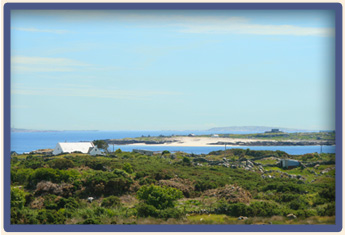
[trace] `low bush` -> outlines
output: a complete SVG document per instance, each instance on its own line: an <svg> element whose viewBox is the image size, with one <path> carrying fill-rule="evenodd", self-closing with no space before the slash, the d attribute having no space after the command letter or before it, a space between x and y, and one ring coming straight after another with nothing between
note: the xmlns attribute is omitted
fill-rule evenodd
<svg viewBox="0 0 345 235"><path fill-rule="evenodd" d="M102 207L110 208L113 207L119 207L121 204L120 199L118 197L114 196L110 196L108 197L103 199L102 203L101 204Z"/></svg>
<svg viewBox="0 0 345 235"><path fill-rule="evenodd" d="M98 196L105 195L103 196L112 195L120 195L128 191L130 186L133 182L132 178L125 172L121 170L114 170L114 172L109 172L97 171L92 174L88 176L84 182L84 186L86 187L85 192L90 195Z"/></svg>
<svg viewBox="0 0 345 235"><path fill-rule="evenodd" d="M75 165L72 160L63 158L58 158L60 159L55 159L51 161L49 161L49 166L52 168L61 170L64 169L73 168Z"/></svg>
<svg viewBox="0 0 345 235"><path fill-rule="evenodd" d="M158 211L153 205L149 205L145 203L141 203L136 206L138 216L143 217L157 217L158 215Z"/></svg>
<svg viewBox="0 0 345 235"><path fill-rule="evenodd" d="M25 198L25 192L22 190L21 189L12 187L11 190L10 194L11 200L11 208L15 208L22 209L24 206L26 201Z"/></svg>
<svg viewBox="0 0 345 235"><path fill-rule="evenodd" d="M65 216L61 213L59 213L55 210L52 210L42 209L38 211L37 220L42 224L64 224L65 220L66 220Z"/></svg>
<svg viewBox="0 0 345 235"><path fill-rule="evenodd" d="M183 198L183 195L181 191L177 189L169 187L163 187L152 185L148 186L144 185L138 190L137 195L140 200L142 200L149 205L151 205L158 209L165 209L170 207L174 207L174 202L178 199Z"/></svg>
<svg viewBox="0 0 345 235"><path fill-rule="evenodd" d="M101 221L99 219L93 218L89 218L85 220L81 223L84 224L101 224Z"/></svg>

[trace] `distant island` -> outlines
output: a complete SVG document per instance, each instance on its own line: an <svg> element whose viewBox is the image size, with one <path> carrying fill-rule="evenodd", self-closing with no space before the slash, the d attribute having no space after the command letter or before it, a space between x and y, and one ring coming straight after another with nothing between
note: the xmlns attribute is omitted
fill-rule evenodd
<svg viewBox="0 0 345 235"><path fill-rule="evenodd" d="M231 131L242 132L262 132L269 131L273 129L278 129L284 132L304 132L317 131L315 130L298 129L288 128L275 127L259 126L231 126L227 127L215 127L207 130L207 131L220 132L227 132Z"/></svg>
<svg viewBox="0 0 345 235"><path fill-rule="evenodd" d="M27 133L32 132L57 132L72 131L99 131L97 130L36 130L32 129L16 128L11 128L11 132L29 132Z"/></svg>
<svg viewBox="0 0 345 235"><path fill-rule="evenodd" d="M13 133L14 132L60 132L56 130L39 130L27 129L15 128L11 128L11 132Z"/></svg>

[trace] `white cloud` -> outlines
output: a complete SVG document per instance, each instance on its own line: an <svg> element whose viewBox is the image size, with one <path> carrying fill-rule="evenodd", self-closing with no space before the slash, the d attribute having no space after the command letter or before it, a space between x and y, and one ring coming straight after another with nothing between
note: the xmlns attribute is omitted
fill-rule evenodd
<svg viewBox="0 0 345 235"><path fill-rule="evenodd" d="M256 23L248 17L228 16L193 15L181 13L181 11L166 11L166 13L159 11L142 11L120 10L98 10L86 12L82 10L74 11L31 11L37 15L41 14L44 16L52 15L59 16L61 21L70 22L90 22L104 24L130 23L132 27L163 27L167 29L171 28L181 33L216 34L242 34L265 35L281 35L304 36L320 36L325 37L334 36L336 30L331 27L313 27L294 25L287 23L278 25L269 23L261 24ZM44 30L32 28L15 28L19 30L38 32L65 33L65 30ZM274 17L271 21L274 22Z"/></svg>
<svg viewBox="0 0 345 235"><path fill-rule="evenodd" d="M201 16L173 15L138 14L133 13L116 14L119 20L126 22L136 23L140 26L145 27L161 27L163 24L165 28L172 26L177 29L177 31L182 33L225 34L243 34L266 35L282 35L305 36L321 36L323 37L334 36L335 32L335 29L330 27L311 27L283 24L279 25L269 24L255 24L250 19L245 17Z"/></svg>
<svg viewBox="0 0 345 235"><path fill-rule="evenodd" d="M228 21L223 21L216 24L211 24L207 22L198 24L183 24L177 25L181 27L180 32L187 33L199 33L232 34L243 34L266 35L282 35L305 36L321 36L325 37L330 36L334 36L335 32L333 28L324 28L308 27L304 27L289 25L270 25L252 24L248 22L233 22L230 20Z"/></svg>
<svg viewBox="0 0 345 235"><path fill-rule="evenodd" d="M71 32L67 30L46 29L39 29L31 27L32 28L25 28L17 27L13 27L12 29L20 31L33 32L41 32L46 33L63 34Z"/></svg>
<svg viewBox="0 0 345 235"><path fill-rule="evenodd" d="M21 73L26 72L68 72L73 71L78 68L84 68L91 65L89 64L67 58L62 58L40 57L36 57L16 56L11 56L11 72L17 72Z"/></svg>
<svg viewBox="0 0 345 235"><path fill-rule="evenodd" d="M271 24L258 24L249 18L245 17L239 17L200 15L189 15L179 12L167 11L167 14L157 11L104 10L100 11L96 10L86 12L82 10L78 11L31 11L44 16L52 14L55 16L59 16L61 21L70 22L88 22L99 23L103 25L108 24L118 24L119 22L130 23L132 27L163 27L167 29L173 26L172 30L176 30L181 33L216 34L242 34L265 35L281 35L304 36L320 36L325 37L334 36L336 30L331 27L313 27L293 25L288 23L279 25ZM36 32L59 33L66 33L69 31L63 30L50 30L31 28L13 28L18 30ZM272 22L275 20L272 17Z"/></svg>

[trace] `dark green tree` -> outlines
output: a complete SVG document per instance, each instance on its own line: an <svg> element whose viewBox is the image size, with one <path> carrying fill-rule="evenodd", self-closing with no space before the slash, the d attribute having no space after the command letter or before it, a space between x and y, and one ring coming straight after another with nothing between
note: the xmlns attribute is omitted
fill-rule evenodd
<svg viewBox="0 0 345 235"><path fill-rule="evenodd" d="M108 148L109 146L107 142L103 140L95 140L94 139L93 144L99 148L100 149L102 149L106 152L108 152Z"/></svg>

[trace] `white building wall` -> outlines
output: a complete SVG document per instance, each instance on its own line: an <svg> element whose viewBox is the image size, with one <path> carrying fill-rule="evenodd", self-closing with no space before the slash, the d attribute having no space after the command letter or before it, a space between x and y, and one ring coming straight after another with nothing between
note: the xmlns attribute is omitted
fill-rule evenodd
<svg viewBox="0 0 345 235"><path fill-rule="evenodd" d="M97 147L93 147L95 148L92 148L90 152L88 153L93 156L97 155L101 155L102 153Z"/></svg>
<svg viewBox="0 0 345 235"><path fill-rule="evenodd" d="M59 143L58 143L53 151L53 155L57 155L62 153L62 149Z"/></svg>

